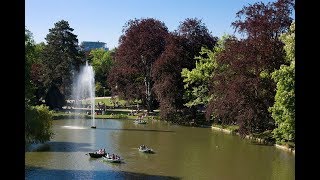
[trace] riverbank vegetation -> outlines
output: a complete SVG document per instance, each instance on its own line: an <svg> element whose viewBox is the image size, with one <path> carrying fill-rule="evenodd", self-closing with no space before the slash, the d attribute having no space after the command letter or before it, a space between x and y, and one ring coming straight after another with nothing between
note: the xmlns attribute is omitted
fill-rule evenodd
<svg viewBox="0 0 320 180"><path fill-rule="evenodd" d="M70 97L72 71L76 71L78 66L88 59L96 71L96 94L100 96L111 95L113 99L98 99L96 103L116 108L121 107L134 111L136 103L141 108L151 114L156 110L160 110L157 118L179 124L197 126L206 125L214 123L222 127L227 127L244 137L248 135L265 138L280 144L285 144L294 147L295 139L295 94L294 90L295 80L295 23L292 17L294 6L294 0L280 0L273 2L265 3L259 2L243 7L236 15L236 20L231 24L235 31L240 34L241 38L227 34L219 38L214 36L199 18L188 18L181 22L177 29L170 32L164 23L154 18L145 18L129 20L123 28L123 33L119 39L119 46L112 51L94 50L87 54L75 47L65 47L69 49L62 58L53 42L61 38L77 46L76 36L71 33L72 29L66 21L61 21L55 24L55 28L51 29L47 37L48 44L35 45L41 55L30 66L39 68L29 68L32 76L31 81L37 91L34 101L40 103L42 99L52 109L56 108L61 109L66 104L65 99ZM125 112L116 112L104 111L108 114L96 115L97 118L137 118ZM54 32L66 31L71 36L65 37L56 37ZM50 69L46 73L42 73L46 69ZM48 98L53 96L57 98Z"/></svg>

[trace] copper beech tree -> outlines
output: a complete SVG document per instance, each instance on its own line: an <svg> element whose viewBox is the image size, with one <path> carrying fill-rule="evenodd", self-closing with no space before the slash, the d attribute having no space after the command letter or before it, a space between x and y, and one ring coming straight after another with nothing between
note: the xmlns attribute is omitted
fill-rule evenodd
<svg viewBox="0 0 320 180"><path fill-rule="evenodd" d="M159 58L163 51L165 46L165 39L168 34L168 30L164 23L152 18L145 19L135 19L127 22L123 29L123 34L119 40L119 46L116 52L114 66L111 70L108 80L113 93L118 95L122 98L129 100L141 99L146 107L148 111L153 111L153 105L155 101L154 93L152 92L153 82L151 74L154 62Z"/></svg>
<svg viewBox="0 0 320 180"><path fill-rule="evenodd" d="M154 85L154 90L160 105L160 115L162 119L173 120L189 120L195 117L196 108L189 108L183 105L190 100L184 98L185 89L184 88L183 78L181 76L181 72L183 68L193 69L195 66L195 56L200 56L201 47L206 47L212 49L217 42L217 38L212 36L202 21L196 18L192 19L186 19L185 21L181 22L177 30L167 36L165 49L157 62L155 63L153 71ZM182 112L184 116L180 116Z"/></svg>
<svg viewBox="0 0 320 180"><path fill-rule="evenodd" d="M293 7L293 0L280 0L275 2L266 4L261 2L245 7L237 13L237 20L232 24L238 32L244 34L245 38L239 40L234 38L225 43L225 49L217 58L219 64L223 64L228 67L223 71L215 75L211 81L211 92L215 97L210 101L206 110L206 115L207 119L211 119L213 115L215 120L221 120L223 124L237 123L240 127L239 131L241 135L263 132L274 128L274 122L268 109L274 104L275 90L275 83L271 78L271 74L275 69L279 69L280 65L284 63L285 53L283 47L283 43L279 40L279 36L288 30L292 21L291 14Z"/></svg>

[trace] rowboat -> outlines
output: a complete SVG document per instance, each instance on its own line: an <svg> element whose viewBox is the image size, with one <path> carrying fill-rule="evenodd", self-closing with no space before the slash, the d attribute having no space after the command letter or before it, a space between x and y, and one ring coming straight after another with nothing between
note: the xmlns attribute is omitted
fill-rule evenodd
<svg viewBox="0 0 320 180"><path fill-rule="evenodd" d="M105 153L100 153L94 152L92 153L87 153L91 156L89 157L96 158L100 158L104 156L105 155L107 154Z"/></svg>
<svg viewBox="0 0 320 180"><path fill-rule="evenodd" d="M114 158L105 156L101 157L103 158L103 160L113 163L121 163L121 159L119 158Z"/></svg>
<svg viewBox="0 0 320 180"><path fill-rule="evenodd" d="M134 123L137 124L146 124L148 122L144 120L134 120Z"/></svg>
<svg viewBox="0 0 320 180"><path fill-rule="evenodd" d="M140 152L147 153L154 153L153 149L146 147L144 147L144 148L140 146L139 149Z"/></svg>

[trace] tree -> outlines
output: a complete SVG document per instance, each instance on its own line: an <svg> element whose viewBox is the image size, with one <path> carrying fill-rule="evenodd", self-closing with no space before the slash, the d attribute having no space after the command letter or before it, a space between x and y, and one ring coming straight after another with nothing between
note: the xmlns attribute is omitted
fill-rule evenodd
<svg viewBox="0 0 320 180"><path fill-rule="evenodd" d="M95 74L95 82L100 84L96 87L100 87L100 85L103 89L102 94L101 92L101 88L96 89L96 95L101 96L103 96L106 89L108 93L110 91L107 82L107 78L113 65L113 58L115 57L111 56L114 54L115 50L107 51L103 49L94 49L96 50L91 50L90 55L91 57L92 55L92 64Z"/></svg>
<svg viewBox="0 0 320 180"><path fill-rule="evenodd" d="M276 70L272 73L272 78L277 84L277 88L275 98L275 102L273 106L268 109L272 114L272 118L274 119L277 126L273 131L273 135L278 143L282 142L295 141L295 25L294 21L290 27L290 31L281 35L280 38L285 44L284 48L286 52L286 61L289 65L285 64L281 65L280 69Z"/></svg>
<svg viewBox="0 0 320 180"><path fill-rule="evenodd" d="M186 88L186 95L190 101L184 105L188 107L195 106L206 106L211 98L211 95L209 95L209 80L214 76L214 72L219 68L216 58L216 56L223 50L224 42L231 36L225 35L218 41L216 46L211 50L202 46L200 53L198 53L201 55L194 58L198 60L196 63L196 67L190 71L186 68L182 69L181 76L182 74L184 85L185 90Z"/></svg>
<svg viewBox="0 0 320 180"><path fill-rule="evenodd" d="M44 67L42 59L43 51L45 47L45 44L42 42L38 44L35 44L35 57L31 66L31 81L33 84L35 89L33 90L35 91L34 93L35 97L33 103L33 104L38 105L43 103L42 101L44 98L46 94L46 89L44 85L44 79L43 75L45 70Z"/></svg>
<svg viewBox="0 0 320 180"><path fill-rule="evenodd" d="M50 140L53 134L52 129L52 122L53 112L49 110L48 106L41 105L39 106L31 106L27 105L25 109L25 141L26 145L30 144L31 143L42 143L46 141Z"/></svg>
<svg viewBox="0 0 320 180"><path fill-rule="evenodd" d="M270 74L274 69L278 69L284 61L283 43L278 38L280 34L287 31L292 21L291 14L293 5L291 0L280 0L276 2L265 4L261 2L245 7L237 13L238 20L232 23L236 30L246 35L246 39L228 41L225 46L225 50L221 52L218 58L218 63L227 65L229 68L214 76L212 82L213 86L211 91L219 96L211 100L207 109L208 113L215 116L220 119L225 123L237 122L241 128L239 130L241 135L252 133L258 133L274 128L274 122L267 109L273 104L275 92L275 83L271 78Z"/></svg>
<svg viewBox="0 0 320 180"><path fill-rule="evenodd" d="M79 70L79 66L84 63L84 53L80 49L78 45L78 41L77 36L72 33L73 29L70 27L68 22L64 20L58 21L60 22L55 23L55 28L49 29L49 33L46 37L47 44L43 51L43 55L44 75L44 84L46 87L48 89L54 86L58 88L60 92L66 96L71 95L71 87L74 73ZM53 104L49 102L45 102L48 104Z"/></svg>
<svg viewBox="0 0 320 180"><path fill-rule="evenodd" d="M25 27L25 103L29 103L34 97L34 87L31 80L31 67L33 63L35 56L35 43L33 39L32 33L27 29Z"/></svg>
<svg viewBox="0 0 320 180"><path fill-rule="evenodd" d="M187 48L182 45L187 44L182 42L186 39L184 39L176 35L172 34L167 37L165 49L160 58L155 62L154 67L152 73L154 82L155 82L153 89L160 104L160 118L167 120L177 120L177 113L179 109L183 109L183 103L184 105L183 96L183 82L180 73L185 64L184 63L187 59L186 54Z"/></svg>
<svg viewBox="0 0 320 180"><path fill-rule="evenodd" d="M181 72L183 68L191 69L195 67L195 61L194 57L199 55L201 47L213 48L216 43L217 39L210 34L206 26L200 20L195 18L196 19L187 19L181 23L176 31L167 36L165 49L158 61L155 63L153 71L153 78L155 83L154 88L155 93L160 104L160 115L162 119L171 120L182 120L176 116L181 112L185 113L194 112L194 109L190 110L185 108L184 105L188 100L184 99L184 87L183 80L181 76ZM191 117L189 118L182 118L185 119L190 119L195 117Z"/></svg>
<svg viewBox="0 0 320 180"><path fill-rule="evenodd" d="M25 93L25 139L26 145L32 143L43 142L49 140L52 136L51 122L52 120L52 112L48 110L48 107L44 106L32 106L34 101L31 101L35 98L36 86L32 80L31 73L32 69L31 68L33 64L37 62L36 57L37 59L37 52L36 54L37 49L33 39L32 34L29 30L25 29Z"/></svg>
<svg viewBox="0 0 320 180"><path fill-rule="evenodd" d="M168 30L164 23L152 18L148 18L146 19L135 19L127 22L123 30L123 34L119 40L119 46L116 52L115 59L115 64L110 73L108 80L113 92L128 100L142 99L147 108L148 111L153 111L154 96L152 91L153 83L151 72L155 61L156 61L163 51L165 44L165 38L168 34Z"/></svg>

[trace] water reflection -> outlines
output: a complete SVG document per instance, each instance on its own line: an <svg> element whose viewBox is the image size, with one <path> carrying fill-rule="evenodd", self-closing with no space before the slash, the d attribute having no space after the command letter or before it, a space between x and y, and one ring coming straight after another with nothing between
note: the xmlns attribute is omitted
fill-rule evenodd
<svg viewBox="0 0 320 180"><path fill-rule="evenodd" d="M54 169L50 169L35 167L27 167L26 170L26 175L27 179L79 179L79 177L81 177L80 179L146 179L167 180L178 180L182 178L160 175L153 175L141 173L130 172L122 171L100 170L90 170L92 171L84 170L66 170Z"/></svg>
<svg viewBox="0 0 320 180"><path fill-rule="evenodd" d="M145 125L137 126L130 120L111 120L97 119L96 122L97 129L88 128L91 124L91 120L60 120L54 121L54 129L55 135L53 140L48 142L49 148L42 152L26 152L25 160L26 168L26 179L60 178L67 179L142 179L245 179L294 179L295 171L294 165L295 161L294 155L278 149L272 146L262 146L252 144L249 140L215 131L207 128L200 128L184 127L156 121ZM103 162L102 159L94 159L85 154L104 147L107 152L116 154L125 160L120 164L114 164L107 162ZM138 148L142 143L153 149L156 154L146 154L139 151Z"/></svg>

